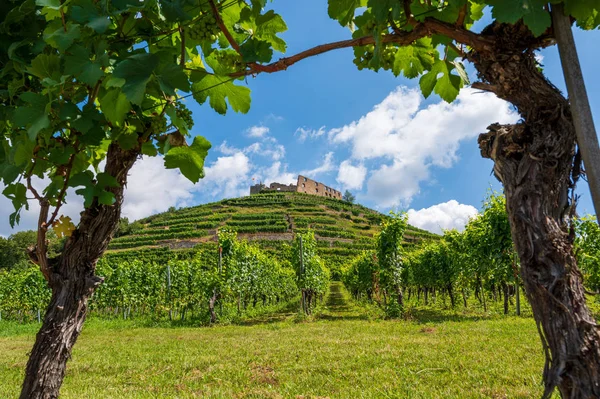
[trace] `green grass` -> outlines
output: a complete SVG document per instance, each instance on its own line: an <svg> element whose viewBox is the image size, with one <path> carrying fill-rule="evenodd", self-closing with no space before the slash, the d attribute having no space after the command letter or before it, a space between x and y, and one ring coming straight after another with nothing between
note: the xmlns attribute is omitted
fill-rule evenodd
<svg viewBox="0 0 600 399"><path fill-rule="evenodd" d="M347 291L334 284L329 295L310 320L300 321L292 310L236 325L201 328L180 327L160 328L137 327L129 322L89 320L75 348L62 391L62 398L374 398L532 398L541 396L542 350L533 320L527 317L508 317L413 309L410 321L381 320L377 308L360 306L348 299ZM28 353L33 342L36 325L0 324L0 398L17 397Z"/></svg>

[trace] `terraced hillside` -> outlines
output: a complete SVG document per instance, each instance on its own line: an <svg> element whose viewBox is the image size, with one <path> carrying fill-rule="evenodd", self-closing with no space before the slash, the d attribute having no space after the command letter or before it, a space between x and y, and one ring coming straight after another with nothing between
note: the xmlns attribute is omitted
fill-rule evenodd
<svg viewBox="0 0 600 399"><path fill-rule="evenodd" d="M217 229L227 228L236 230L240 238L255 242L262 248L277 257L284 257L295 232L300 232L310 228L316 232L320 254L333 271L363 250L374 248L374 238L385 215L357 204L351 204L338 200L290 192L261 194L190 207L151 216L135 223L130 231L112 240L107 257L157 257L183 256L193 252L193 248L215 245ZM436 239L438 236L410 225L405 236L405 246L411 246L421 239Z"/></svg>

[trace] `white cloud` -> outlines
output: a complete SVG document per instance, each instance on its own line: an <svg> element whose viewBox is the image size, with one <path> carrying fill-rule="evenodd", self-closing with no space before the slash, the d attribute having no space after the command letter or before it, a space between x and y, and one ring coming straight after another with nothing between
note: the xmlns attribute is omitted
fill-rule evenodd
<svg viewBox="0 0 600 399"><path fill-rule="evenodd" d="M492 122L511 123L518 121L518 115L510 109L509 104L488 93L480 93L470 89L462 90L456 101L451 104L440 102L421 108L423 99L418 91L400 87L389 95L371 111L358 120L340 128L330 130L327 135L332 143L345 144L351 146L351 160L361 161L377 160L381 165L378 169L372 170L367 182L367 197L379 206L386 207L409 204L413 197L419 193L420 184L425 180L430 178L431 166L449 168L458 160L457 152L461 141L473 139Z"/></svg>
<svg viewBox="0 0 600 399"><path fill-rule="evenodd" d="M354 166L350 160L346 160L341 163L338 171L338 175L336 180L341 184L347 189L355 189L359 190L362 189L364 181L366 177L367 173L367 168L362 164L358 164L358 166Z"/></svg>
<svg viewBox="0 0 600 399"><path fill-rule="evenodd" d="M264 126L253 126L249 128L246 131L248 137L257 138L261 138L265 136L269 133L270 129L268 127Z"/></svg>
<svg viewBox="0 0 600 399"><path fill-rule="evenodd" d="M176 169L165 169L163 157L146 157L136 162L130 172L126 190L124 194L124 202L122 212L122 217L127 217L131 220L136 220L156 213L165 211L172 206L184 206L189 205L193 198L191 191L194 185Z"/></svg>
<svg viewBox="0 0 600 399"><path fill-rule="evenodd" d="M323 136L326 132L326 130L325 126L323 126L318 129L313 129L302 127L297 128L297 129L294 134L298 136L298 141L302 143L303 142L308 138L313 139Z"/></svg>
<svg viewBox="0 0 600 399"><path fill-rule="evenodd" d="M411 209L408 211L409 223L414 226L427 230L431 232L441 234L443 230L455 229L462 231L470 218L474 216L478 213L476 208L470 205L461 204L454 200L418 210Z"/></svg>
<svg viewBox="0 0 600 399"><path fill-rule="evenodd" d="M212 192L213 196L222 195L226 197L236 197L241 195L245 195L250 184L249 174L251 167L250 159L241 151L230 156L220 157L209 166L205 167L205 178L201 180L197 186L196 191L208 187Z"/></svg>
<svg viewBox="0 0 600 399"><path fill-rule="evenodd" d="M228 145L226 140L225 140L217 148L222 154L227 155L232 155L240 151L238 148L232 147Z"/></svg>
<svg viewBox="0 0 600 399"><path fill-rule="evenodd" d="M301 171L300 174L309 177L313 178L318 175L332 171L336 168L333 161L333 157L334 153L332 152L328 152L323 159L323 163L314 169Z"/></svg>
<svg viewBox="0 0 600 399"><path fill-rule="evenodd" d="M297 181L297 174L292 173L287 171L287 165L283 164L279 161L275 161L270 167L263 168L258 170L254 178L254 184L262 181L264 184L268 185L273 182L284 184L295 184Z"/></svg>

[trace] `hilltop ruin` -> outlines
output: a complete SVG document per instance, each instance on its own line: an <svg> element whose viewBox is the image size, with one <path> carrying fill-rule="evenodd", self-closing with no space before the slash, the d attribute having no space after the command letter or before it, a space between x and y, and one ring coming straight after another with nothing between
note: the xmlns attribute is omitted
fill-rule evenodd
<svg viewBox="0 0 600 399"><path fill-rule="evenodd" d="M267 192L296 192L331 198L342 200L342 194L340 191L325 185L321 183L301 175L298 175L297 184L291 184L287 185L275 182L271 183L268 187L262 183L257 184L250 187L250 195Z"/></svg>

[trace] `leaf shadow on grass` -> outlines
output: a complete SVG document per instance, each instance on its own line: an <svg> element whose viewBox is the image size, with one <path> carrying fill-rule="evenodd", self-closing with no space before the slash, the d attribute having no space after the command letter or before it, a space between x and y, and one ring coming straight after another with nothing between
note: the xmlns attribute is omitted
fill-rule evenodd
<svg viewBox="0 0 600 399"><path fill-rule="evenodd" d="M490 315L471 313L459 313L459 311L445 311L433 309L425 309L422 308L418 309L411 309L408 317L411 321L422 324L429 323L442 323L450 321L453 322L478 321L489 320L497 318L495 315Z"/></svg>

